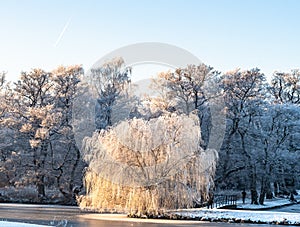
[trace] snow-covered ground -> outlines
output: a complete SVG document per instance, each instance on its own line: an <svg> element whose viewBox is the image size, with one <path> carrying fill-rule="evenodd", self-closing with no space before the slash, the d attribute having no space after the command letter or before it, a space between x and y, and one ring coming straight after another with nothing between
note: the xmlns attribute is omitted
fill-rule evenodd
<svg viewBox="0 0 300 227"><path fill-rule="evenodd" d="M244 205L241 200L237 200L237 208L240 210L218 209L191 209L175 211L170 213L171 218L200 220L207 221L217 221L236 222L241 223L245 222L260 223L283 224L300 225L300 213L269 211L261 211L267 209L276 208L289 205L295 205L296 203L288 200L288 198L276 198L271 200L265 200L265 205L254 205L250 203L250 199L247 199ZM300 201L300 195L294 197L298 201ZM285 210L289 210L287 207Z"/></svg>
<svg viewBox="0 0 300 227"><path fill-rule="evenodd" d="M201 209L197 210L189 210L177 212L174 213L182 217L192 219L196 219L206 221L217 221L238 222L238 223L245 222L263 223L282 224L300 224L300 215L297 213L278 212L266 211L258 211L240 210L206 209Z"/></svg>
<svg viewBox="0 0 300 227"><path fill-rule="evenodd" d="M288 205L294 204L294 203L290 201L286 198L274 198L276 199L266 200L264 205L257 205L251 204L251 203L250 199L246 199L245 204L243 204L241 200L238 200L237 203L237 208L240 209L257 210L262 209L266 209L278 207ZM300 197L299 196L295 196L295 199L298 201L300 201Z"/></svg>
<svg viewBox="0 0 300 227"><path fill-rule="evenodd" d="M10 222L4 221L0 221L0 227L42 227L42 225L29 224L25 223Z"/></svg>

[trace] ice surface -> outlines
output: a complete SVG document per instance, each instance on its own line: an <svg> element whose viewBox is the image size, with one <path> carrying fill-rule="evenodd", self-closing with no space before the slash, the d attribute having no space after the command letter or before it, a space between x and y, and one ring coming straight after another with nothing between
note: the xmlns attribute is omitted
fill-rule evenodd
<svg viewBox="0 0 300 227"><path fill-rule="evenodd" d="M42 227L43 225L30 224L24 223L10 222L4 221L0 221L0 227Z"/></svg>

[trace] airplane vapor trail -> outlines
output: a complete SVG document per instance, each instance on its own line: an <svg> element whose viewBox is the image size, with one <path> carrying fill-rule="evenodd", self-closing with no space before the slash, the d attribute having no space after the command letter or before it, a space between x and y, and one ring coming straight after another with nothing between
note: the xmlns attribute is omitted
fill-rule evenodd
<svg viewBox="0 0 300 227"><path fill-rule="evenodd" d="M54 47L58 47L57 46L61 40L63 36L71 21L71 16L63 28L54 45Z"/></svg>

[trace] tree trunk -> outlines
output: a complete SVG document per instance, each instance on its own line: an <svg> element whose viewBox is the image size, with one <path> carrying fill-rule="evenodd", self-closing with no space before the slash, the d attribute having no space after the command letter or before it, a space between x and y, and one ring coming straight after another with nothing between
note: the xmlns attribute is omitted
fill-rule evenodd
<svg viewBox="0 0 300 227"><path fill-rule="evenodd" d="M256 168L255 163L252 162L252 158L250 154L246 151L245 140L245 133L243 133L240 131L238 131L239 135L240 135L242 148L243 152L245 156L248 160L249 172L251 173L249 174L250 180L251 200L251 204L255 204L258 205L258 198L257 187L257 183Z"/></svg>
<svg viewBox="0 0 300 227"><path fill-rule="evenodd" d="M259 204L262 205L264 204L264 201L266 193L266 181L263 176L261 183L261 190L259 198Z"/></svg>
<svg viewBox="0 0 300 227"><path fill-rule="evenodd" d="M36 168L37 180L36 185L38 193L38 198L41 198L38 200L42 200L45 196L45 162L47 155L49 140L45 140L41 142L40 153L40 157L36 157Z"/></svg>
<svg viewBox="0 0 300 227"><path fill-rule="evenodd" d="M251 204L253 204L258 205L258 200L257 202L258 197L258 193L257 193L256 189L251 189Z"/></svg>
<svg viewBox="0 0 300 227"><path fill-rule="evenodd" d="M45 176L41 174L42 175L40 175L36 178L38 179L37 183L36 187L37 185L38 196L39 200L42 200L45 196L45 181L44 183Z"/></svg>
<svg viewBox="0 0 300 227"><path fill-rule="evenodd" d="M279 194L279 186L277 181L275 182L274 183L274 190L275 196L276 198Z"/></svg>
<svg viewBox="0 0 300 227"><path fill-rule="evenodd" d="M274 197L271 187L271 183L268 181L266 185L266 199L273 199Z"/></svg>
<svg viewBox="0 0 300 227"><path fill-rule="evenodd" d="M75 204L76 204L76 196L74 191L75 187L74 183L75 179L75 173L81 158L80 152L75 143L75 139L73 142L73 147L76 153L76 157L75 162L72 167L70 177L69 189L71 194L72 194L72 199L75 200L71 202Z"/></svg>
<svg viewBox="0 0 300 227"><path fill-rule="evenodd" d="M268 171L266 175L266 199L273 199L274 197L271 186L271 176L272 170L271 166L269 166Z"/></svg>
<svg viewBox="0 0 300 227"><path fill-rule="evenodd" d="M251 186L250 184L251 190L251 204L259 205L258 204L258 194L256 188L257 188L256 181L256 168L251 166L250 174L251 182Z"/></svg>

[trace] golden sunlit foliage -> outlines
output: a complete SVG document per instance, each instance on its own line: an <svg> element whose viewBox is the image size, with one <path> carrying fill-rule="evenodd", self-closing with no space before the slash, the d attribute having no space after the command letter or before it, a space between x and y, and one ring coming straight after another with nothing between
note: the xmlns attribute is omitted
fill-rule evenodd
<svg viewBox="0 0 300 227"><path fill-rule="evenodd" d="M200 134L199 122L195 114L185 115L178 115L173 113L148 120L135 119L124 121L113 127L96 133L90 138L86 138L83 151L85 159L89 162L89 169L85 176L87 195L80 198L80 207L102 211L108 210L126 211L134 215L155 214L164 209L173 209L191 207L201 198L206 200L209 192L213 187L213 178L217 157L216 151L212 150L203 151L199 146Z"/></svg>

